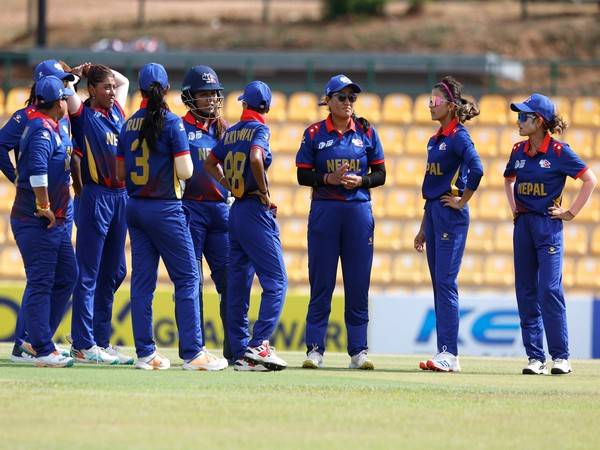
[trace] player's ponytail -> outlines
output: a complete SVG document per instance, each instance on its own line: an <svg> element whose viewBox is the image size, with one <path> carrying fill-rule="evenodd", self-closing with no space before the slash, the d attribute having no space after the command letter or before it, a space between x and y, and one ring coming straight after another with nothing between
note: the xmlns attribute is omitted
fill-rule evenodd
<svg viewBox="0 0 600 450"><path fill-rule="evenodd" d="M445 76L441 81L434 86L434 87L442 93L447 101L456 105L456 116L459 120L461 124L480 114L479 108L474 101L463 97L462 90L462 84L451 76Z"/></svg>
<svg viewBox="0 0 600 450"><path fill-rule="evenodd" d="M552 120L548 122L544 122L544 128L552 134L562 134L566 131L568 127L568 123L560 116L556 115Z"/></svg>
<svg viewBox="0 0 600 450"><path fill-rule="evenodd" d="M25 106L29 107L30 106L35 104L36 102L36 95L35 93L36 83L33 83L32 87L31 88L30 93L28 98L25 102Z"/></svg>
<svg viewBox="0 0 600 450"><path fill-rule="evenodd" d="M154 82L148 91L142 91L143 95L147 100L146 112L142 124L140 132L140 146L145 140L151 152L154 150L158 139L163 128L165 115L168 107L164 100L164 91L160 83Z"/></svg>

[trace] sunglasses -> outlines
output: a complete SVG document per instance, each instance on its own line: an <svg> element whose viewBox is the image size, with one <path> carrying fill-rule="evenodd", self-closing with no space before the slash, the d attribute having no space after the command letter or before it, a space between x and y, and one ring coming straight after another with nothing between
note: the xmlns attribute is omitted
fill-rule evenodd
<svg viewBox="0 0 600 450"><path fill-rule="evenodd" d="M337 94L333 94L332 96L342 103L346 101L348 99L350 103L355 103L357 99L357 95L355 94L350 94L348 95L343 93L339 93Z"/></svg>
<svg viewBox="0 0 600 450"><path fill-rule="evenodd" d="M526 122L529 119L533 119L537 118L537 114L533 113L519 112L518 115L518 121L522 123Z"/></svg>
<svg viewBox="0 0 600 450"><path fill-rule="evenodd" d="M437 107L444 103L452 103L447 100L441 97L437 96L430 96L429 101L429 106L430 108Z"/></svg>

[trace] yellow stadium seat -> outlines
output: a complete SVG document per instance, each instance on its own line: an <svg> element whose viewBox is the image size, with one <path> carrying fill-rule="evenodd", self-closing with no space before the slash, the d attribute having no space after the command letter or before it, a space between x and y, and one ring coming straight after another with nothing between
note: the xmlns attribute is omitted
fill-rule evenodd
<svg viewBox="0 0 600 450"><path fill-rule="evenodd" d="M386 208L387 207L386 202L386 190L379 188L377 188L370 191L372 207L374 217L378 219L385 218L387 213Z"/></svg>
<svg viewBox="0 0 600 450"><path fill-rule="evenodd" d="M573 150L577 155L584 159L591 158L594 156L594 135L592 130L577 128L569 128L564 138L558 138L562 141L566 142Z"/></svg>
<svg viewBox="0 0 600 450"><path fill-rule="evenodd" d="M317 121L321 114L317 111L318 99L315 94L307 92L297 92L292 94L291 94L288 100L288 121L293 122L298 122L306 125L307 126Z"/></svg>
<svg viewBox="0 0 600 450"><path fill-rule="evenodd" d="M522 141L527 140L527 137L521 136L519 135L517 125L502 128L500 135L500 144L498 153L498 157L504 159L507 163L509 159L513 148L515 144Z"/></svg>
<svg viewBox="0 0 600 450"><path fill-rule="evenodd" d="M469 254L465 254L462 260L460 270L458 276L458 282L460 286L465 285L481 285L483 282L483 274L484 260L482 256Z"/></svg>
<svg viewBox="0 0 600 450"><path fill-rule="evenodd" d="M224 102L224 110L223 112L225 120L231 125L238 122L240 118L242 111L242 103L237 99L242 93L242 91L237 90L233 91L226 95Z"/></svg>
<svg viewBox="0 0 600 450"><path fill-rule="evenodd" d="M2 181L4 182L0 182L0 211L10 211L15 198L16 190L15 186L11 183L7 181Z"/></svg>
<svg viewBox="0 0 600 450"><path fill-rule="evenodd" d="M364 117L371 123L378 124L381 120L381 101L380 97L376 94L372 93L361 93L358 97L354 107L355 112L358 117Z"/></svg>
<svg viewBox="0 0 600 450"><path fill-rule="evenodd" d="M4 92L1 88L0 90L0 118L5 115L5 97ZM7 115L12 114L13 111L7 111L6 113Z"/></svg>
<svg viewBox="0 0 600 450"><path fill-rule="evenodd" d="M4 278L25 278L25 272L22 258L17 246L6 246L2 251L0 258L0 272Z"/></svg>
<svg viewBox="0 0 600 450"><path fill-rule="evenodd" d="M414 190L408 189L395 188L388 190L386 210L388 217L400 219L411 219L416 217L416 196Z"/></svg>
<svg viewBox="0 0 600 450"><path fill-rule="evenodd" d="M388 125L384 125L377 128L377 130L385 155L399 155L403 153L404 149L404 133L398 126Z"/></svg>
<svg viewBox="0 0 600 450"><path fill-rule="evenodd" d="M587 253L588 245L588 237L587 228L585 225L574 223L566 223L563 230L564 236L564 244L565 254L570 255L584 255Z"/></svg>
<svg viewBox="0 0 600 450"><path fill-rule="evenodd" d="M413 221L404 222L401 232L401 246L404 250L416 252L414 249L414 240L420 228L421 224L421 220L411 220ZM422 210L421 212L421 219L422 217Z"/></svg>
<svg viewBox="0 0 600 450"><path fill-rule="evenodd" d="M283 247L287 249L300 249L305 250L307 247L307 219L286 219L281 226L281 239Z"/></svg>
<svg viewBox="0 0 600 450"><path fill-rule="evenodd" d="M392 282L392 256L385 254L375 253L373 257L372 269L371 274L371 282L376 283L386 284Z"/></svg>
<svg viewBox="0 0 600 450"><path fill-rule="evenodd" d="M405 94L397 93L393 93L388 95L384 98L383 105L382 119L384 123L397 124L408 124L412 123L412 111L413 103L411 97Z"/></svg>
<svg viewBox="0 0 600 450"><path fill-rule="evenodd" d="M470 135L477 151L480 156L485 157L495 157L498 153L498 132L496 128L481 126L475 126L470 129Z"/></svg>
<svg viewBox="0 0 600 450"><path fill-rule="evenodd" d="M504 96L492 94L482 96L479 103L480 114L477 118L477 122L483 124L500 125L504 125L508 123L507 115L509 110L509 105L507 100Z"/></svg>
<svg viewBox="0 0 600 450"><path fill-rule="evenodd" d="M593 231L592 235L591 246L591 250L594 255L600 255L600 225L596 225Z"/></svg>
<svg viewBox="0 0 600 450"><path fill-rule="evenodd" d="M480 200L481 192L484 192L488 189L482 188L481 191L476 192L471 198L468 203L470 219L472 220L475 219L479 219L479 204Z"/></svg>
<svg viewBox="0 0 600 450"><path fill-rule="evenodd" d="M295 158L290 155L278 155L279 157L273 158L272 163L268 169L267 174L269 181L275 183L295 185L297 184L296 168L295 163Z"/></svg>
<svg viewBox="0 0 600 450"><path fill-rule="evenodd" d="M585 288L600 289L600 259L596 257L583 257L576 262L575 277L575 283L577 287Z"/></svg>
<svg viewBox="0 0 600 450"><path fill-rule="evenodd" d="M9 223L9 218L8 214L0 214L0 244L5 244L9 239L8 235L12 234Z"/></svg>
<svg viewBox="0 0 600 450"><path fill-rule="evenodd" d="M275 90L272 94L272 99L268 116L268 120L273 123L286 122L287 113L286 115L287 108L287 99L284 93Z"/></svg>
<svg viewBox="0 0 600 450"><path fill-rule="evenodd" d="M568 123L570 124L572 107L570 98L563 96L552 96L551 99L556 107L557 114L564 119Z"/></svg>
<svg viewBox="0 0 600 450"><path fill-rule="evenodd" d="M295 189L290 187L277 186L269 188L271 202L277 205L278 210L277 211L278 217L288 217L294 215L294 197Z"/></svg>
<svg viewBox="0 0 600 450"><path fill-rule="evenodd" d="M25 107L25 103L28 99L30 94L30 88L22 87L11 88L6 97L5 112L9 115L13 114L15 111Z"/></svg>
<svg viewBox="0 0 600 450"><path fill-rule="evenodd" d="M481 193L478 202L478 217L481 218L491 220L509 220L512 216L504 191L495 191L486 191Z"/></svg>
<svg viewBox="0 0 600 450"><path fill-rule="evenodd" d="M396 251L402 249L402 226L400 222L386 220L382 221L378 221L375 225L375 250L391 250Z"/></svg>
<svg viewBox="0 0 600 450"><path fill-rule="evenodd" d="M412 285L418 284L430 279L427 267L426 258L425 254L420 254L415 251L411 252L398 254L394 257L393 264L393 280L398 283Z"/></svg>
<svg viewBox="0 0 600 450"><path fill-rule="evenodd" d="M278 150L291 153L296 154L300 147L305 129L306 128L299 124L284 124L279 127L278 136Z"/></svg>
<svg viewBox="0 0 600 450"><path fill-rule="evenodd" d="M283 255L289 282L300 283L307 279L308 269L307 265L305 262L306 254L301 252L287 251Z"/></svg>
<svg viewBox="0 0 600 450"><path fill-rule="evenodd" d="M436 131L435 128L423 126L410 126L407 131L405 143L405 154L419 155L426 159L427 156L427 149L429 140Z"/></svg>
<svg viewBox="0 0 600 450"><path fill-rule="evenodd" d="M493 250L494 246L494 239L495 227L491 224L480 222L474 222L470 227L468 231L466 247L469 251L485 252L489 252Z"/></svg>
<svg viewBox="0 0 600 450"><path fill-rule="evenodd" d="M600 132L597 132L596 134L596 138L594 148L594 157L599 160L600 160Z"/></svg>
<svg viewBox="0 0 600 450"><path fill-rule="evenodd" d="M136 111L140 109L140 105L142 101L142 97L140 92L138 89L134 94L129 97L128 108L126 108L126 114L129 116L136 112Z"/></svg>
<svg viewBox="0 0 600 450"><path fill-rule="evenodd" d="M414 123L423 124L431 124L432 122L431 115L429 107L429 101L431 93L417 95L413 105L413 119Z"/></svg>
<svg viewBox="0 0 600 450"><path fill-rule="evenodd" d="M503 222L495 224L494 233L494 247L496 252L505 253L510 253L514 251L513 244L513 236L514 226L512 222Z"/></svg>
<svg viewBox="0 0 600 450"><path fill-rule="evenodd" d="M422 158L406 157L399 158L395 163L394 174L395 184L401 186L420 187L424 178L424 175L426 163L426 158L424 154Z"/></svg>
<svg viewBox="0 0 600 450"><path fill-rule="evenodd" d="M596 223L600 221L600 192L595 191L582 210L578 213L576 221L588 222L592 223ZM571 203L564 205L569 207ZM578 183L581 185L581 182Z"/></svg>
<svg viewBox="0 0 600 450"><path fill-rule="evenodd" d="M310 211L311 203L311 199L312 189L307 187L300 187L295 189L293 204L289 206L297 216L303 217L307 217Z"/></svg>
<svg viewBox="0 0 600 450"><path fill-rule="evenodd" d="M181 91L177 90L169 90L165 96L165 100L171 112L181 117L185 115L188 111L187 107L186 107L181 98Z"/></svg>
<svg viewBox="0 0 600 450"><path fill-rule="evenodd" d="M574 102L572 112L572 120L574 125L579 126L585 126L596 127L600 126L600 98L590 97L577 97Z"/></svg>
<svg viewBox="0 0 600 450"><path fill-rule="evenodd" d="M514 263L512 255L505 255L491 254L486 257L484 267L484 283L487 285L491 285L510 286L514 285Z"/></svg>

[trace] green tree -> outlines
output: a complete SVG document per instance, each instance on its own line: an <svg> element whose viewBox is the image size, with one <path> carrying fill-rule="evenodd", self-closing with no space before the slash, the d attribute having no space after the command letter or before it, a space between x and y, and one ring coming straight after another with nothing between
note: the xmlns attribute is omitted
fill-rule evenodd
<svg viewBox="0 0 600 450"><path fill-rule="evenodd" d="M383 15L385 5L388 0L323 0L324 4L324 14L326 18L334 18L346 15Z"/></svg>

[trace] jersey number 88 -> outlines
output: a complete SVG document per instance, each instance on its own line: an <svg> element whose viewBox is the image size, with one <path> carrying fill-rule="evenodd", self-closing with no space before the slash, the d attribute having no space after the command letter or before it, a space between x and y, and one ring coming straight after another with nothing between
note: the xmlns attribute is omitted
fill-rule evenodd
<svg viewBox="0 0 600 450"><path fill-rule="evenodd" d="M244 165L245 167L246 157L245 153L239 152L233 152L229 151L224 161L224 167L225 176L231 187L233 196L240 199L244 193L245 187L243 175Z"/></svg>

